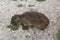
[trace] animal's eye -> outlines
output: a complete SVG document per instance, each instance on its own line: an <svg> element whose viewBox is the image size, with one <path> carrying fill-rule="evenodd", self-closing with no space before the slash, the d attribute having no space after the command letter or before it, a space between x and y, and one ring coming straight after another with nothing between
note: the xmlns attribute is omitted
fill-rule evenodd
<svg viewBox="0 0 60 40"><path fill-rule="evenodd" d="M16 16L15 19L17 19Z"/></svg>

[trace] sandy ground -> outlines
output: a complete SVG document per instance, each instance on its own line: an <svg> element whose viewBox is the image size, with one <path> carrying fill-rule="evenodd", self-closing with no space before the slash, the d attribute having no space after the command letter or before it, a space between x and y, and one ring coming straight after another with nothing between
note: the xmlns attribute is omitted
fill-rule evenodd
<svg viewBox="0 0 60 40"><path fill-rule="evenodd" d="M57 32L60 26L59 24L60 22L60 0L47 0L42 2L38 2L34 0L25 0L23 1L19 0L15 1L11 0L0 0L0 40L57 40L56 35ZM44 14L49 18L50 22L49 26L46 30L42 31L40 29L36 28L32 28L31 30L31 28L28 30L23 31L25 30L22 30L22 28L18 28L20 29L16 31L9 30L11 29L6 28L6 26L10 24L11 18L14 14L21 14L26 11L30 11L31 10L38 11ZM33 4L36 6L32 7L28 7L29 4ZM23 7L17 7L18 4L23 4Z"/></svg>

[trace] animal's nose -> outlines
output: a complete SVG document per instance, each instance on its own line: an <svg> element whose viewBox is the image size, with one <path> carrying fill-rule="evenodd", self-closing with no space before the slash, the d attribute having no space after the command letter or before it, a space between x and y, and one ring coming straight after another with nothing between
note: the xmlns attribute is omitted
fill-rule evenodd
<svg viewBox="0 0 60 40"><path fill-rule="evenodd" d="M12 18L11 20L11 24L16 24L15 20Z"/></svg>
<svg viewBox="0 0 60 40"><path fill-rule="evenodd" d="M15 23L12 19L11 22L11 24L14 24Z"/></svg>

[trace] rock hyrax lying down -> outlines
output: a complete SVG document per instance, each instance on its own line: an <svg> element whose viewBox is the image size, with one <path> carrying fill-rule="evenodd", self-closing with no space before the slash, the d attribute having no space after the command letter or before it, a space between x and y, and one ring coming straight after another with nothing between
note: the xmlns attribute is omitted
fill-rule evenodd
<svg viewBox="0 0 60 40"><path fill-rule="evenodd" d="M48 25L49 23L49 19L43 14L39 12L24 12L23 14L19 15L19 14L12 16L11 23L12 24L23 24L25 26L29 26L27 27L32 26L34 27L35 26L41 29L45 29Z"/></svg>

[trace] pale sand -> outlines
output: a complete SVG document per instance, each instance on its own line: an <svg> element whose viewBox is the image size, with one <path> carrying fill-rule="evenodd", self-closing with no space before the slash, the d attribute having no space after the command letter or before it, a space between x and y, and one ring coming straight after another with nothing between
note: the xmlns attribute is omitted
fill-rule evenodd
<svg viewBox="0 0 60 40"><path fill-rule="evenodd" d="M22 2L19 0L15 1L11 0L0 0L0 40L57 40L56 35L56 34L58 30L60 25L59 26L60 21L60 17L59 19L60 13L60 0L48 0L41 2L40 3L34 0L29 0L26 2L27 1L22 1ZM9 29L5 27L10 24L11 18L14 14L21 14L26 11L32 10L32 8L33 8L34 11L38 11L44 14L49 18L50 22L49 27L47 28L43 31L39 30L41 29L35 28L31 28L33 29L29 28L31 29L24 31L24 29L23 31L21 27L20 29L16 31L12 31ZM35 4L35 7L29 7L27 5L30 4ZM22 3L23 5L23 7L19 7L18 9L17 5L19 4ZM26 36L27 36L27 37L26 38Z"/></svg>

